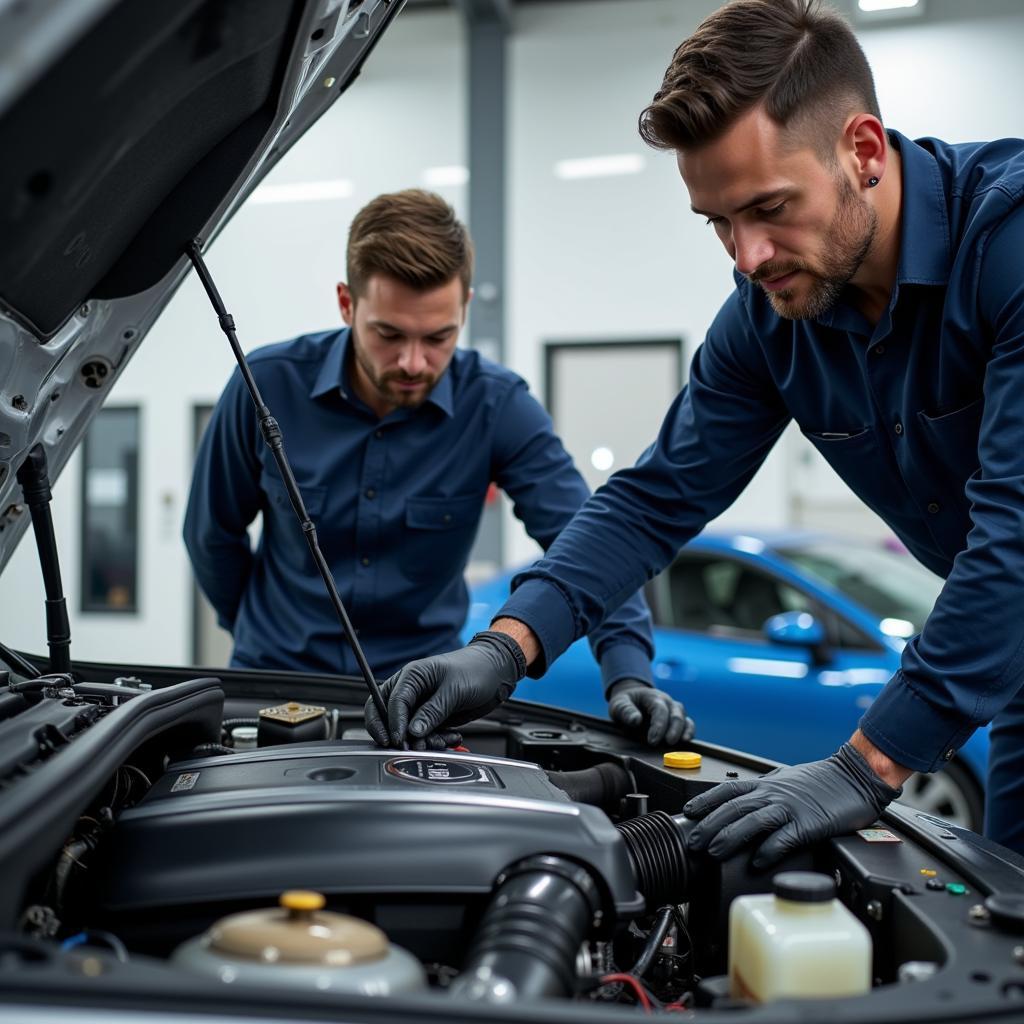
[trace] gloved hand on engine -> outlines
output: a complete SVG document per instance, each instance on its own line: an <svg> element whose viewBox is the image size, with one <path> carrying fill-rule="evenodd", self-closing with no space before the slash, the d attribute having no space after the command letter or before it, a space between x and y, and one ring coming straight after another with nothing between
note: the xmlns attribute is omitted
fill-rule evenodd
<svg viewBox="0 0 1024 1024"><path fill-rule="evenodd" d="M513 638L501 632L485 631L476 634L467 646L456 651L411 662L382 684L381 690L387 704L388 722L382 722L372 699L365 702L365 727L378 745L401 748L406 741L413 750L436 749L458 745L462 738L455 728L485 715L507 699L526 673L527 665L523 651Z"/></svg>
<svg viewBox="0 0 1024 1024"><path fill-rule="evenodd" d="M625 728L633 730L646 726L646 743L651 746L671 746L690 740L696 729L693 720L686 715L684 706L664 692L641 680L633 679L623 679L613 684L608 692L608 705L609 715L612 720Z"/></svg>
<svg viewBox="0 0 1024 1024"><path fill-rule="evenodd" d="M689 801L683 809L686 816L703 821L690 834L688 844L693 851L706 849L714 858L725 859L759 837L764 837L752 862L755 869L770 866L794 850L871 824L887 804L901 795L903 789L892 787L876 775L860 752L847 742L833 756L821 761L777 769L760 779L726 782Z"/></svg>

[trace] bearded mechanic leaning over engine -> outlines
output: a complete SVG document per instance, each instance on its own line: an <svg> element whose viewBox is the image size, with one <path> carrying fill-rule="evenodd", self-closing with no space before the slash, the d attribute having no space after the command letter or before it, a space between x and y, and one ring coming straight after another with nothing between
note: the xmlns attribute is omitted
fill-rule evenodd
<svg viewBox="0 0 1024 1024"><path fill-rule="evenodd" d="M251 370L291 445L295 474L371 666L390 673L409 659L456 648L469 604L463 573L491 480L508 492L530 535L546 548L590 493L541 408L518 375L456 345L471 295L473 248L467 230L441 196L415 189L379 196L357 213L348 236L347 281L337 287L344 327L261 348L250 357ZM237 370L216 407L197 456L184 533L197 578L234 641L232 666L351 674L359 670L321 588L272 457L261 439L255 411ZM613 720L643 733L650 744L674 744L694 731L681 704L651 685L652 626L642 596L634 594L591 637ZM263 511L261 543L253 553L246 528ZM457 741L455 734L416 739L414 749ZM483 636L479 643L508 644L508 638Z"/></svg>
<svg viewBox="0 0 1024 1024"><path fill-rule="evenodd" d="M784 768L757 780L726 783L688 802L684 813L701 821L690 836L693 847L724 857L759 838L754 864L766 866L799 846L870 824L913 771L936 771L981 724L992 721L985 833L1024 853L1024 266L1024 143L1018 140L952 145L931 138L913 141L882 126L869 65L847 24L809 0L736 0L710 15L675 53L660 90L641 117L641 135L655 147L674 151L694 212L705 217L735 262L735 284L693 361L689 383L671 407L655 443L634 467L618 473L586 503L541 561L515 579L513 594L491 626L516 642L512 654L477 645L408 665L386 684L391 736L423 736L505 699L525 672L537 677L575 638L586 634L741 492L792 418L847 483L946 584L920 635L908 642L897 671L839 752L822 761Z"/></svg>

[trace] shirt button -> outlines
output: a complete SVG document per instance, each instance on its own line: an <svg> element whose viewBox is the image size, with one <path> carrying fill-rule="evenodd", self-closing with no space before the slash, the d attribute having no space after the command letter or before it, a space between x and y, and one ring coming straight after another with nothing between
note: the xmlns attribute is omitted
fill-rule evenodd
<svg viewBox="0 0 1024 1024"><path fill-rule="evenodd" d="M898 437L903 434L903 426L901 423L897 422L894 427L894 431Z"/></svg>
<svg viewBox="0 0 1024 1024"><path fill-rule="evenodd" d="M365 556L361 558L361 564L364 566L369 566L370 564L370 560L369 558Z"/></svg>
<svg viewBox="0 0 1024 1024"><path fill-rule="evenodd" d="M874 354L879 355L884 354L885 350L885 345L879 344L874 347Z"/></svg>
<svg viewBox="0 0 1024 1024"><path fill-rule="evenodd" d="M938 503L933 502L928 504L927 511L932 514L936 514L940 511L940 507Z"/></svg>
<svg viewBox="0 0 1024 1024"><path fill-rule="evenodd" d="M371 500L376 497L376 491L372 488L368 488L365 492L366 498Z"/></svg>
<svg viewBox="0 0 1024 1024"><path fill-rule="evenodd" d="M442 520L446 524L452 522L452 515L448 513L443 515Z"/></svg>
<svg viewBox="0 0 1024 1024"><path fill-rule="evenodd" d="M383 437L383 431L379 429L375 431L374 435L376 439L382 439Z"/></svg>

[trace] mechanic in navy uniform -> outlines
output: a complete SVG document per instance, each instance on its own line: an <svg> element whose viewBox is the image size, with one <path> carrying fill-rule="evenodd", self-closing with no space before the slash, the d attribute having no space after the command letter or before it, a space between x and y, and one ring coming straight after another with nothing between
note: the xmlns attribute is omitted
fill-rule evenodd
<svg viewBox="0 0 1024 1024"><path fill-rule="evenodd" d="M257 385L281 425L299 487L370 665L382 677L414 658L458 648L469 601L463 575L492 480L509 494L530 535L546 549L590 492L523 379L472 351L456 349L471 294L472 242L448 203L433 193L411 190L377 197L355 217L347 244L347 281L337 288L344 327L261 348L248 358ZM273 459L263 442L249 394L237 369L219 401L199 447L183 533L198 581L233 640L232 667L356 674L359 665L342 636ZM694 729L682 706L652 684L650 662L653 651L650 617L641 595L635 592L591 638L613 720L644 731L649 743L674 745ZM254 552L246 528L262 512L262 535ZM459 740L450 732L413 744L439 746ZM505 635L484 632L477 644L509 645Z"/></svg>
<svg viewBox="0 0 1024 1024"><path fill-rule="evenodd" d="M871 824L912 772L939 770L979 726L992 722L985 830L989 837L1024 853L1024 268L1024 142L1015 139L955 145L929 138L914 141L883 127L869 66L848 24L811 0L735 0L711 14L677 50L651 105L640 115L641 134L652 146L674 152L694 212L704 217L735 262L735 285L694 358L688 384L670 408L656 441L635 466L618 473L588 501L541 561L515 579L513 594L491 626L517 642L518 652L492 665L478 645L406 667L388 686L391 739L430 734L463 708L509 689L525 671L538 676L574 639L587 634L740 494L791 420L924 565L947 579L922 632L907 644L898 670L838 752L825 760L781 769L761 779L723 784L687 803L685 813L700 820L692 845L723 857L756 840L755 864L770 864L800 845Z"/></svg>

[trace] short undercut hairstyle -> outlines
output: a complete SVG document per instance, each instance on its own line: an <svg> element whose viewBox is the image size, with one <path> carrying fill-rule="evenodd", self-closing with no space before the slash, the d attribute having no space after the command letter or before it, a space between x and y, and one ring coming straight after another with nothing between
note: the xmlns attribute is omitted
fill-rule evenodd
<svg viewBox="0 0 1024 1024"><path fill-rule="evenodd" d="M458 277L462 285L464 298L468 300L473 272L473 246L467 230L448 203L436 194L418 188L380 195L360 210L350 227L346 257L348 285L355 299L364 295L368 281L376 274L386 275L414 289L424 291L442 286Z"/></svg>
<svg viewBox="0 0 1024 1024"><path fill-rule="evenodd" d="M811 146L823 162L834 162L834 147L847 117L857 111L881 117L870 66L850 26L839 14L821 5L820 0L733 0L706 18L676 50L660 88L638 119L641 137L654 148L677 151L698 148L719 138L736 120L760 104L794 144Z"/></svg>

